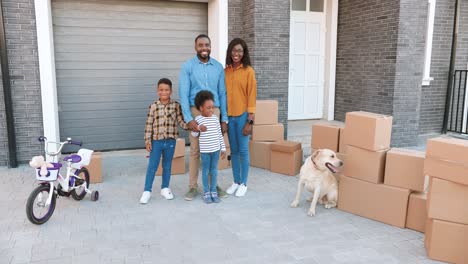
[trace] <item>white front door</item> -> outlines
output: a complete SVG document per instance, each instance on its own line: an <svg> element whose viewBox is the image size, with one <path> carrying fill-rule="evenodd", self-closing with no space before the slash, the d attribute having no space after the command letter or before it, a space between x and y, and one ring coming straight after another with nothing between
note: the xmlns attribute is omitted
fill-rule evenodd
<svg viewBox="0 0 468 264"><path fill-rule="evenodd" d="M324 0L292 0L291 11L290 36L289 82L288 111L288 120L311 119L315 119L322 118L323 112L324 77L325 47L325 10Z"/></svg>

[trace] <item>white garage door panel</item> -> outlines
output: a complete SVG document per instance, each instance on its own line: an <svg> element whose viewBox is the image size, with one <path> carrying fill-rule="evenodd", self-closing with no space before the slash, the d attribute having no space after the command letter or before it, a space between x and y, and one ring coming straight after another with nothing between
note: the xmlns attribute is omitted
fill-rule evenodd
<svg viewBox="0 0 468 264"><path fill-rule="evenodd" d="M60 129L61 138L72 137L84 141L85 147L101 150L139 148L144 147L143 136L148 105L156 98L155 85L160 78L170 78L174 85L173 98L178 99L178 77L182 63L195 55L193 41L198 34L207 32L207 3L149 0L141 1L119 0L52 0L52 7Z"/></svg>

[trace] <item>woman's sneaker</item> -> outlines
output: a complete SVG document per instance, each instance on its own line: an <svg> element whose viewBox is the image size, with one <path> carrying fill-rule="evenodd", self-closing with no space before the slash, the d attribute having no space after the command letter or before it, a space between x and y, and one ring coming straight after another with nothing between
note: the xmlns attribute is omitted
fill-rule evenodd
<svg viewBox="0 0 468 264"><path fill-rule="evenodd" d="M218 198L218 193L216 192L211 192L211 197L213 202L215 203L219 203L221 201L219 197Z"/></svg>
<svg viewBox="0 0 468 264"><path fill-rule="evenodd" d="M235 196L240 197L246 196L245 195L247 191L247 186L243 184L239 185L239 186L236 192Z"/></svg>
<svg viewBox="0 0 468 264"><path fill-rule="evenodd" d="M167 188L163 188L161 191L161 196L162 196L167 200L172 200L174 198L172 193L171 189Z"/></svg>
<svg viewBox="0 0 468 264"><path fill-rule="evenodd" d="M203 196L203 201L208 204L209 204L213 202L211 195L211 193L209 192L205 192Z"/></svg>
<svg viewBox="0 0 468 264"><path fill-rule="evenodd" d="M141 197L140 202L142 204L147 204L151 196L151 192L147 191L144 191Z"/></svg>
<svg viewBox="0 0 468 264"><path fill-rule="evenodd" d="M231 195L235 193L239 186L239 184L235 183L233 183L226 191L227 194Z"/></svg>

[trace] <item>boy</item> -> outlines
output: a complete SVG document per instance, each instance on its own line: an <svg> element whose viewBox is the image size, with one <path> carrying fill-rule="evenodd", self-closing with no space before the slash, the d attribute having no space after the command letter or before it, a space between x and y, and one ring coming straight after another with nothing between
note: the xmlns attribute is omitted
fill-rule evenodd
<svg viewBox="0 0 468 264"><path fill-rule="evenodd" d="M165 199L170 200L174 198L172 192L169 188L169 184L171 173L171 166L178 134L177 123L182 129L187 129L187 125L183 118L180 104L170 98L172 91L172 83L168 78L163 78L158 81L157 92L159 99L150 105L147 117L144 137L146 149L150 154L149 162L147 170L144 191L140 200L140 204L147 204L151 196L152 187L156 171L159 165L160 160L162 155L162 165L163 171L162 175L161 194Z"/></svg>

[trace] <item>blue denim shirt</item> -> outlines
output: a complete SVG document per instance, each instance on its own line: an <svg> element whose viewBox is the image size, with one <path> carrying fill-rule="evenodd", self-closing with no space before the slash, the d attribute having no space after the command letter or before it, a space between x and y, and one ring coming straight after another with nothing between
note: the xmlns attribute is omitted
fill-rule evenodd
<svg viewBox="0 0 468 264"><path fill-rule="evenodd" d="M202 90L208 90L212 92L214 96L214 106L220 108L221 116L221 121L228 121L227 110L227 105L224 69L221 63L212 58L206 63L200 61L196 55L195 57L185 62L182 67L179 78L179 94L181 107L185 122L189 122L193 120L190 109L191 106L195 106L194 100L197 93Z"/></svg>

